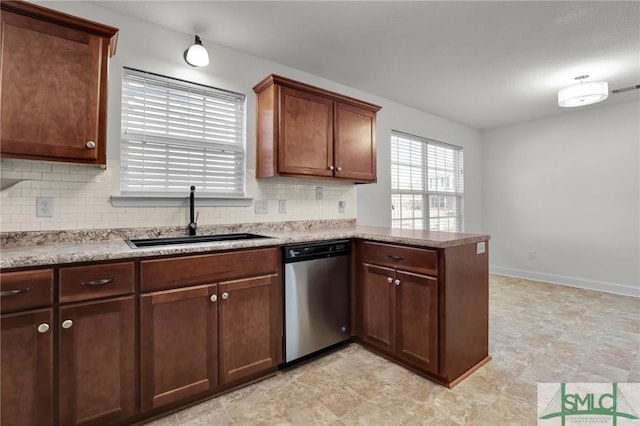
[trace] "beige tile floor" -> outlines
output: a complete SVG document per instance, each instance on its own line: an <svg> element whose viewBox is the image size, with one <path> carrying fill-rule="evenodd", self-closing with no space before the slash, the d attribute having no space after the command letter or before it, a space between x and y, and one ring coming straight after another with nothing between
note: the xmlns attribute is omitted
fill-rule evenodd
<svg viewBox="0 0 640 426"><path fill-rule="evenodd" d="M640 299L582 290L526 280L492 275L490 279L490 353L493 359L452 390L432 383L354 344L309 363L280 373L273 377L153 422L148 425L385 425L536 425L536 382L640 382Z"/></svg>

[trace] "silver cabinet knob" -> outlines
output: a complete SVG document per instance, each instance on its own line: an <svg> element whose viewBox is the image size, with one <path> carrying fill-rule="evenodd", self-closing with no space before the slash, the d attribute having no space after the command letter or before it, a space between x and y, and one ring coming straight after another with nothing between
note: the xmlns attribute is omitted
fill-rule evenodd
<svg viewBox="0 0 640 426"><path fill-rule="evenodd" d="M215 295L211 295L210 298L211 302L216 302L217 300L217 295L213 294Z"/></svg>
<svg viewBox="0 0 640 426"><path fill-rule="evenodd" d="M62 322L62 328L67 329L71 328L73 325L73 321L69 319L68 319Z"/></svg>
<svg viewBox="0 0 640 426"><path fill-rule="evenodd" d="M339 165L336 170L339 171L343 170L342 169Z"/></svg>
<svg viewBox="0 0 640 426"><path fill-rule="evenodd" d="M50 328L50 327L47 323L43 323L38 325L37 330L40 333L46 333Z"/></svg>
<svg viewBox="0 0 640 426"><path fill-rule="evenodd" d="M228 299L229 296L227 292L223 292L225 293L222 293L221 298L225 300Z"/></svg>
<svg viewBox="0 0 640 426"><path fill-rule="evenodd" d="M96 143L95 142L90 140L86 142L86 148L90 149L94 149L96 147Z"/></svg>
<svg viewBox="0 0 640 426"><path fill-rule="evenodd" d="M335 168L333 165L329 165L331 166L328 166L329 170L333 171Z"/></svg>
<svg viewBox="0 0 640 426"><path fill-rule="evenodd" d="M395 285L398 286L400 285L400 280L398 279L397 278L394 282Z"/></svg>
<svg viewBox="0 0 640 426"><path fill-rule="evenodd" d="M388 277L387 280L387 281L390 285L393 281L392 277Z"/></svg>

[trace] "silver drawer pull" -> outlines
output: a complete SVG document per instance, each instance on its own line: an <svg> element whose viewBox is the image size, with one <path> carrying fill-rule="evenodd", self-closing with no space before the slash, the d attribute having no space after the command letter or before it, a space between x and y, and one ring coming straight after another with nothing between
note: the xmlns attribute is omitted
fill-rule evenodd
<svg viewBox="0 0 640 426"><path fill-rule="evenodd" d="M398 286L400 285L401 281L398 279L397 278L394 282L395 285Z"/></svg>
<svg viewBox="0 0 640 426"><path fill-rule="evenodd" d="M387 281L390 285L393 281L392 277L387 277Z"/></svg>
<svg viewBox="0 0 640 426"><path fill-rule="evenodd" d="M222 299L227 300L229 296L227 292L223 292L225 293L222 293Z"/></svg>
<svg viewBox="0 0 640 426"><path fill-rule="evenodd" d="M26 293L30 292L30 288L23 288L19 289L5 290L0 292L0 297L8 297Z"/></svg>
<svg viewBox="0 0 640 426"><path fill-rule="evenodd" d="M62 328L67 329L71 328L73 325L73 321L69 319L68 319L62 322Z"/></svg>
<svg viewBox="0 0 640 426"><path fill-rule="evenodd" d="M116 280L115 276L111 278L105 278L103 279L93 280L84 281L80 284L83 286L88 286L92 287L101 286L117 281Z"/></svg>
<svg viewBox="0 0 640 426"><path fill-rule="evenodd" d="M50 328L50 326L46 323L42 323L37 327L37 331L42 334L42 333L46 333Z"/></svg>
<svg viewBox="0 0 640 426"><path fill-rule="evenodd" d="M217 295L213 294L215 295L211 295L210 298L211 302L216 302L217 300Z"/></svg>
<svg viewBox="0 0 640 426"><path fill-rule="evenodd" d="M389 258L396 261L400 261L404 259L404 256L392 255L388 255Z"/></svg>

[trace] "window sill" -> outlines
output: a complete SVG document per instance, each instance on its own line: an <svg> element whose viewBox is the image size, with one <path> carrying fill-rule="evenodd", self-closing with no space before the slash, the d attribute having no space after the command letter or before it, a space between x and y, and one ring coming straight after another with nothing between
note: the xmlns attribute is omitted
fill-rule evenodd
<svg viewBox="0 0 640 426"><path fill-rule="evenodd" d="M189 196L162 196L126 195L115 195L111 197L111 203L113 207L183 207L189 205ZM252 198L223 198L207 196L200 196L196 195L195 200L195 205L201 207L247 207L251 205L253 200Z"/></svg>

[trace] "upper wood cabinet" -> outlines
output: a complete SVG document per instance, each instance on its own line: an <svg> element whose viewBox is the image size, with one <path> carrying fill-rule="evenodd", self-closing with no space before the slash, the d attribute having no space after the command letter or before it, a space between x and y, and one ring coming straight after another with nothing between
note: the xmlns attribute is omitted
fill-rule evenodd
<svg viewBox="0 0 640 426"><path fill-rule="evenodd" d="M270 75L253 88L257 95L256 178L282 176L333 178L365 183L376 181L376 153L375 132L376 114L380 107L372 104L275 75Z"/></svg>
<svg viewBox="0 0 640 426"><path fill-rule="evenodd" d="M28 3L15 1L2 1L0 5L2 10L0 40L1 48L0 119L2 126L0 131L1 153L5 157L100 164L106 164L107 87L109 57L115 53L118 29L82 19Z"/></svg>

